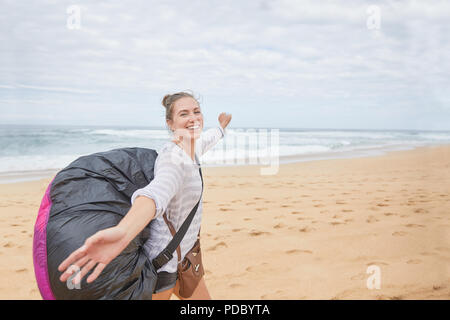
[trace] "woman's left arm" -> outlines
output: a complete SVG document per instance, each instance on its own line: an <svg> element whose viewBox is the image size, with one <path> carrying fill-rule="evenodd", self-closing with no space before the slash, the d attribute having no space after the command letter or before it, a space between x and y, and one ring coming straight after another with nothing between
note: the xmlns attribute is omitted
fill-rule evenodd
<svg viewBox="0 0 450 320"><path fill-rule="evenodd" d="M201 136L199 140L199 150L198 154L201 156L214 146L220 139L224 137L225 133L225 129L228 125L231 120L231 114L221 113L218 118L219 126L210 129L204 132Z"/></svg>

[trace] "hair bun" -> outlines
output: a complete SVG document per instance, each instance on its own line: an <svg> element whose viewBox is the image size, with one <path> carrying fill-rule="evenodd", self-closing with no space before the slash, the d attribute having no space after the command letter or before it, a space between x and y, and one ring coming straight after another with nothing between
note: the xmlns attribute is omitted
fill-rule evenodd
<svg viewBox="0 0 450 320"><path fill-rule="evenodd" d="M170 107L170 102L171 94L166 94L168 95L165 95L162 101L162 103L163 107L167 109L168 108Z"/></svg>

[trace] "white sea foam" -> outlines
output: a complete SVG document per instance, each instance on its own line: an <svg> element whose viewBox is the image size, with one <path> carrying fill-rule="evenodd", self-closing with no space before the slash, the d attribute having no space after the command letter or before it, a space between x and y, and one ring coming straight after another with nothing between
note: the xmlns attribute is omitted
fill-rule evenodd
<svg viewBox="0 0 450 320"><path fill-rule="evenodd" d="M46 170L58 170L63 168L80 156L123 147L140 147L158 150L164 143L170 139L170 135L167 129L140 128L94 127L87 128L79 127L28 127L24 126L10 127L0 127L0 175L6 175L10 173ZM324 157L343 157L354 154L365 154L382 150L394 150L404 148L411 148L424 145L450 144L450 132L409 131L319 130L291 130L275 129L278 133L278 144L276 150L277 156L292 159L296 158L320 159ZM263 161L274 151L271 140L272 129L243 129L237 130L229 128L226 137L201 158L203 165L228 165L247 163L252 159ZM251 145L252 131L258 142L256 146Z"/></svg>

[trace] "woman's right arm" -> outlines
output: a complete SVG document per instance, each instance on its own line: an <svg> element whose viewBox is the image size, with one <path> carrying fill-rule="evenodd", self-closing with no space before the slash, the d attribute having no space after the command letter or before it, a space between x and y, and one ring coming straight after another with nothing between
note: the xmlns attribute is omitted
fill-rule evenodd
<svg viewBox="0 0 450 320"><path fill-rule="evenodd" d="M131 200L132 205L130 209L117 226L99 231L85 241L84 245L72 253L62 262L58 268L59 272L64 272L59 279L64 282L70 277L75 269L81 269L81 274L73 279L75 284L79 283L84 276L93 268L96 267L87 280L88 283L94 281L106 266L109 263L125 249L128 245L151 220L163 214L172 198L178 191L182 184L184 173L182 158L178 153L172 153L168 152L159 155L155 167L155 177L148 185L143 188L136 190L133 194ZM73 264L78 268L68 268Z"/></svg>
<svg viewBox="0 0 450 320"><path fill-rule="evenodd" d="M59 265L58 270L64 272L59 279L64 282L72 275L75 269L68 266L74 265L81 269L80 275L73 279L75 284L79 283L84 276L93 268L95 268L92 274L88 277L87 282L89 283L95 280L105 267L109 263L123 251L128 245L153 218L155 215L156 208L154 200L147 197L139 196L123 219L119 223L117 226L99 231L85 241L85 244L74 252Z"/></svg>

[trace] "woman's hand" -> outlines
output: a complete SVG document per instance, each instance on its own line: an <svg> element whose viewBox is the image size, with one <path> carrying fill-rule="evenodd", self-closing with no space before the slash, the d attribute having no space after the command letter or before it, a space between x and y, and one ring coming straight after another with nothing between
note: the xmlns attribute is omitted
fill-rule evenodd
<svg viewBox="0 0 450 320"><path fill-rule="evenodd" d="M223 113L221 113L218 118L220 124L223 129L225 129L231 120L232 116L231 114Z"/></svg>
<svg viewBox="0 0 450 320"><path fill-rule="evenodd" d="M87 278L87 282L89 283L95 280L100 274L106 266L109 263L125 249L129 242L126 236L126 232L117 226L99 231L85 241L84 245L75 251L59 265L58 270L63 273L60 278L60 281L65 282L77 270L81 270L80 274L75 277L75 279L72 279L73 284L77 284L81 282L82 278L93 268L95 267L95 269L91 275ZM76 267L71 267L73 265Z"/></svg>

